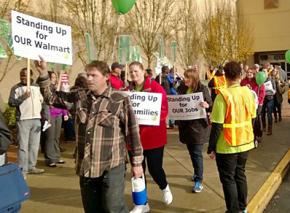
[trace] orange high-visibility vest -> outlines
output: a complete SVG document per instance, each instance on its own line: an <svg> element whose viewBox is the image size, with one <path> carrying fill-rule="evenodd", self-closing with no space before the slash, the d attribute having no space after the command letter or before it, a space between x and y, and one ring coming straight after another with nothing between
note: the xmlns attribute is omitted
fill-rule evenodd
<svg viewBox="0 0 290 213"><path fill-rule="evenodd" d="M239 87L233 87L229 89L220 89L220 92L224 99L227 107L226 110L225 120L223 125L224 137L227 143L231 146L238 146L253 142L254 138L252 123L252 118L254 117L256 109L253 94L247 86Z"/></svg>
<svg viewBox="0 0 290 213"><path fill-rule="evenodd" d="M225 88L226 88L226 80L224 75L220 76L215 76L213 77L214 81L214 85L213 89L215 89L215 94L219 94L220 93L219 90Z"/></svg>

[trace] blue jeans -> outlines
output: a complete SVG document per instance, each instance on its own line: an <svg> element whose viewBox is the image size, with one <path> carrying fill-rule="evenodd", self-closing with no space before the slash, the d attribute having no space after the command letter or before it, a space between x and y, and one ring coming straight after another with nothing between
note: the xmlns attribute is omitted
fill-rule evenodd
<svg viewBox="0 0 290 213"><path fill-rule="evenodd" d="M198 181L202 182L203 178L203 157L202 153L203 149L203 144L198 144L188 143L187 146L188 151L190 155L192 163L194 170L194 180L195 182Z"/></svg>
<svg viewBox="0 0 290 213"><path fill-rule="evenodd" d="M86 213L128 213L124 198L125 174L125 165L123 164L112 169L104 172L102 176L95 178L88 178L80 176L80 184L82 200L85 212Z"/></svg>
<svg viewBox="0 0 290 213"><path fill-rule="evenodd" d="M263 105L261 114L262 116L262 122L264 129L266 126L266 114L267 112L268 126L272 126L273 122L272 113L273 113L274 105L274 99L272 99L270 100L265 97L265 99Z"/></svg>
<svg viewBox="0 0 290 213"><path fill-rule="evenodd" d="M40 143L41 125L40 119L31 119L27 120L17 121L18 137L19 146L18 155L18 162L19 166L22 170L23 173L27 173L30 170L35 168L37 161L39 146Z"/></svg>

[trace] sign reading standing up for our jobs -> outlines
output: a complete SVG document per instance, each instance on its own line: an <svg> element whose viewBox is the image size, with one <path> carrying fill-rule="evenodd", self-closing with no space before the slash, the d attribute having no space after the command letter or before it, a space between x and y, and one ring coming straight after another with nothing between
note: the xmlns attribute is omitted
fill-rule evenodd
<svg viewBox="0 0 290 213"><path fill-rule="evenodd" d="M41 56L48 62L58 63L63 64L72 65L72 48L71 27L64 25L44 20L21 13L12 10L12 34L14 54L26 58L39 60L39 56Z"/></svg>
<svg viewBox="0 0 290 213"><path fill-rule="evenodd" d="M162 95L161 93L157 93L137 92L128 92L128 94L131 100L134 112L138 122L138 124L144 125L148 125L159 126L160 124L161 104L162 99Z"/></svg>
<svg viewBox="0 0 290 213"><path fill-rule="evenodd" d="M168 95L167 97L169 108L169 117L170 119L179 120L191 120L203 118L206 118L206 113L205 109L199 106L201 104L199 103L203 101L203 95L200 91L199 93L194 93L186 95Z"/></svg>

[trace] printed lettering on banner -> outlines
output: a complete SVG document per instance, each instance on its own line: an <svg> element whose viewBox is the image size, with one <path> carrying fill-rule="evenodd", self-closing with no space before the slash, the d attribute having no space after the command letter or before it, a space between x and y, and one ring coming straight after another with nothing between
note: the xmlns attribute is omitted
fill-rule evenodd
<svg viewBox="0 0 290 213"><path fill-rule="evenodd" d="M159 126L160 124L161 107L162 99L162 94L160 93L137 92L136 92L123 92L121 93L125 93L129 96L132 103L134 113L138 122L138 124L142 125L146 125Z"/></svg>
<svg viewBox="0 0 290 213"><path fill-rule="evenodd" d="M71 27L64 25L48 21L14 11L13 10L11 15L12 19L12 31L13 49L15 55L35 60L39 60L39 56L41 56L48 62L71 65L72 63L72 48Z"/></svg>
<svg viewBox="0 0 290 213"><path fill-rule="evenodd" d="M195 93L184 95L168 95L167 97L169 108L169 117L170 119L179 120L193 120L202 118L206 118L206 113L205 109L199 106L200 104L203 100L203 95L200 91L199 93Z"/></svg>

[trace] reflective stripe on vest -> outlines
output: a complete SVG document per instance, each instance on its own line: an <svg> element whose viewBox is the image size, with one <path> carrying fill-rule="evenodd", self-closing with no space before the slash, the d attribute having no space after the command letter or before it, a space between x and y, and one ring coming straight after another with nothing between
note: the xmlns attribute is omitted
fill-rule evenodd
<svg viewBox="0 0 290 213"><path fill-rule="evenodd" d="M253 96L250 90L246 87L234 87L230 89L221 89L220 91L222 96L223 96L227 106L226 113L225 121L223 125L224 131L224 137L227 142L230 146L237 146L252 142L254 138L252 124L252 116L255 110L255 105Z"/></svg>
<svg viewBox="0 0 290 213"><path fill-rule="evenodd" d="M222 89L226 88L226 80L224 75L220 76L215 76L213 77L214 81L214 85L213 89L215 89L215 93L218 94L220 93L219 90Z"/></svg>

